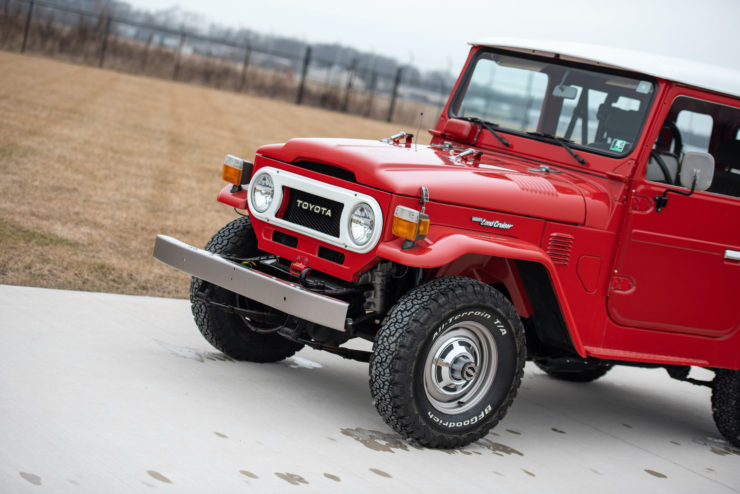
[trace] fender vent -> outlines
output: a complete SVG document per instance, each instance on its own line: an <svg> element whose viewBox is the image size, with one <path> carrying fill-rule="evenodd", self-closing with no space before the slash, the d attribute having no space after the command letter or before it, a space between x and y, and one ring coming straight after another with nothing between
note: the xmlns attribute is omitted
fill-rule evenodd
<svg viewBox="0 0 740 494"><path fill-rule="evenodd" d="M559 233L554 233L550 235L547 246L547 253L551 258L555 264L562 265L567 265L569 261L574 241L574 237L570 235Z"/></svg>

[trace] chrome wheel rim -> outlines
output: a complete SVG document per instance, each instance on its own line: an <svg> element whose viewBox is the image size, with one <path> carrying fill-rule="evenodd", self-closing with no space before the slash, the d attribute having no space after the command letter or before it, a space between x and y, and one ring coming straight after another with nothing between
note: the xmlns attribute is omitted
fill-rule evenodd
<svg viewBox="0 0 740 494"><path fill-rule="evenodd" d="M472 321L462 321L450 327L434 341L427 355L424 370L424 388L426 397L434 408L440 412L453 415L463 413L473 408L480 403L493 385L498 361L497 346L490 331L480 323Z"/></svg>

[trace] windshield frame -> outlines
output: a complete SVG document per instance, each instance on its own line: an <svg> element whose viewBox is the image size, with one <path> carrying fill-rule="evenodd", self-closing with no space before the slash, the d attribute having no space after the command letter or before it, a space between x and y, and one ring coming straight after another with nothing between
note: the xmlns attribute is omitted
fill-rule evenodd
<svg viewBox="0 0 740 494"><path fill-rule="evenodd" d="M497 48L485 47L480 47L472 56L466 66L456 90L451 99L447 109L447 117L453 119L465 116L457 114L467 93L476 68L481 59L490 59L491 55L499 55L529 61L560 66L566 69L574 69L604 75L631 79L637 82L644 81L650 84L648 95L644 98L645 108L639 110L642 114L639 124L635 128L635 139L628 148L621 152L608 149L603 149L571 141L567 141L568 146L575 150L586 152L614 159L623 159L630 155L638 149L638 144L643 137L645 127L656 100L659 87L656 78L645 74L556 58L546 57ZM497 132L539 141L552 143L552 139L534 135L529 131L510 128L500 122L481 117L482 120L486 120L495 125ZM556 97L551 94L553 87L562 81L548 80L543 103ZM554 118L560 121L562 108ZM536 126L536 132L542 132L539 121ZM563 136L553 132L553 136L562 137ZM544 113L540 111L540 117Z"/></svg>

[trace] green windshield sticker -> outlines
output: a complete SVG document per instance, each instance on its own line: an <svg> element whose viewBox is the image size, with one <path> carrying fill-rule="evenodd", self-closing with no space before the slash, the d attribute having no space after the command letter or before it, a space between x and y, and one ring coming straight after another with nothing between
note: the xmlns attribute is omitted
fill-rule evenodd
<svg viewBox="0 0 740 494"><path fill-rule="evenodd" d="M623 152L627 144L627 141L620 139L613 139L610 146L609 150L612 151L620 153Z"/></svg>

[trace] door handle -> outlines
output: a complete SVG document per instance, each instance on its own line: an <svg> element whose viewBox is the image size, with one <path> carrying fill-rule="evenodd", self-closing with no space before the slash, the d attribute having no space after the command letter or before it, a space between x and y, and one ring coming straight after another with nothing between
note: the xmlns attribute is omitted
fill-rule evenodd
<svg viewBox="0 0 740 494"><path fill-rule="evenodd" d="M728 249L726 250L725 251L724 258L729 260L740 261L740 251L737 251Z"/></svg>

